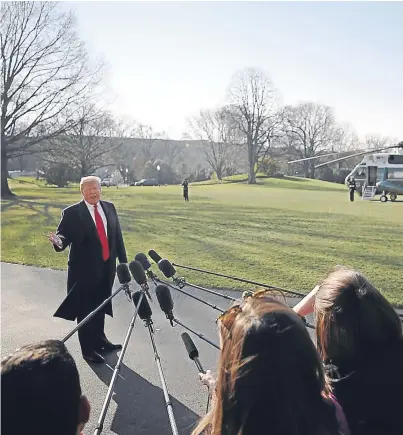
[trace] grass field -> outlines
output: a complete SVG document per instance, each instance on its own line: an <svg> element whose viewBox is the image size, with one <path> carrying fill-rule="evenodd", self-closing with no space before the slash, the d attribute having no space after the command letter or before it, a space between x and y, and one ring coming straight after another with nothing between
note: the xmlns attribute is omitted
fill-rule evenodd
<svg viewBox="0 0 403 435"><path fill-rule="evenodd" d="M265 179L255 186L232 182L215 185L190 185L190 203L184 203L180 186L158 187L103 188L103 199L114 202L120 217L129 258L133 258L135 254L153 249L177 263L208 269L300 291L307 292L335 266L340 264L360 270L394 303L403 305L403 202L387 203L361 201L358 196L354 203L348 202L348 193L344 186L312 180L296 179ZM56 228L63 208L81 199L77 187L62 189L44 186L39 183L11 180L11 187L18 196L16 201L2 201L2 261L65 269L68 252L57 254L51 249L45 235ZM240 288L239 284L212 276L179 271L187 280L196 284L219 288Z"/></svg>

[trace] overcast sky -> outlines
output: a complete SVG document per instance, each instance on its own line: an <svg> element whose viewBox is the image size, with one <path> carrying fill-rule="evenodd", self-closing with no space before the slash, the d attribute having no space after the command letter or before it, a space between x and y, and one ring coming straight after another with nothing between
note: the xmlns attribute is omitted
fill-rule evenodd
<svg viewBox="0 0 403 435"><path fill-rule="evenodd" d="M258 67L266 72L280 93L285 104L293 104L303 101L312 101L333 106L338 119L343 122L349 122L360 136L377 133L403 140L403 2L397 2L137 2L67 2L62 6L75 10L81 38L85 40L91 53L103 56L110 64L109 81L115 96L112 108L118 115L128 115L159 130L165 130L172 138L179 139L186 130L186 118L196 114L199 109L214 107L222 102L229 82L236 71L245 67Z"/></svg>

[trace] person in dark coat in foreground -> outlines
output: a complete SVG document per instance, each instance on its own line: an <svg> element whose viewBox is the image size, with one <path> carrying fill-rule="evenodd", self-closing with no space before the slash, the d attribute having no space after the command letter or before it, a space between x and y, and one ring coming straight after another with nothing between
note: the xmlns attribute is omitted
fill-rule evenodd
<svg viewBox="0 0 403 435"><path fill-rule="evenodd" d="M60 252L69 247L70 249L68 263L67 296L53 316L79 322L111 295L116 271L116 258L122 263L127 263L127 258L119 220L115 207L112 203L100 200L101 188L100 178L91 176L82 178L80 185L83 200L64 209L56 233L51 233L47 236L53 245L56 252ZM122 346L118 344L112 344L106 337L104 331L105 314L113 317L112 303L110 302L85 325L79 329L78 336L83 356L88 362L101 363L105 361L101 353L114 350L120 350Z"/></svg>

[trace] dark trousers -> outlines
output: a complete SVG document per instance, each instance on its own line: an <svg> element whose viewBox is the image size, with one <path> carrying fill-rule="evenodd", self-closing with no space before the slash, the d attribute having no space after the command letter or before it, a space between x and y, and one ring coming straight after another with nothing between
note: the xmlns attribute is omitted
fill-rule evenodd
<svg viewBox="0 0 403 435"><path fill-rule="evenodd" d="M185 201L189 201L188 191L186 190L184 190L184 197Z"/></svg>
<svg viewBox="0 0 403 435"><path fill-rule="evenodd" d="M83 355L87 355L91 353L91 352L99 350L103 344L107 341L104 331L105 318L105 314L98 312L90 321L79 329L78 334L80 344ZM83 320L86 316L82 316L80 315L77 319L77 323Z"/></svg>
<svg viewBox="0 0 403 435"><path fill-rule="evenodd" d="M350 188L349 195L350 193L350 201L354 202L352 201L354 201L354 195L355 189Z"/></svg>
<svg viewBox="0 0 403 435"><path fill-rule="evenodd" d="M93 316L89 322L88 322L78 330L78 337L83 355L87 355L94 351L99 350L102 345L107 341L104 331L105 319L105 314L102 310ZM99 306L103 301L96 297L94 301L99 300L91 307L89 307L77 316L77 323L83 320L88 314ZM109 260L104 263L104 270L102 283L101 285L108 282Z"/></svg>

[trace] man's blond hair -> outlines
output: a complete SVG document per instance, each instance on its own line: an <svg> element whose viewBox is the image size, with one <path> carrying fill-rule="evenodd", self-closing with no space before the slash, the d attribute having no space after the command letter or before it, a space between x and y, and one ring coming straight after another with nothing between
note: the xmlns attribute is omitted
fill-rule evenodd
<svg viewBox="0 0 403 435"><path fill-rule="evenodd" d="M101 188L101 180L99 177L95 176L85 176L87 177L82 177L80 183L80 190L81 192L84 184L93 183L95 182L98 183L99 188Z"/></svg>

